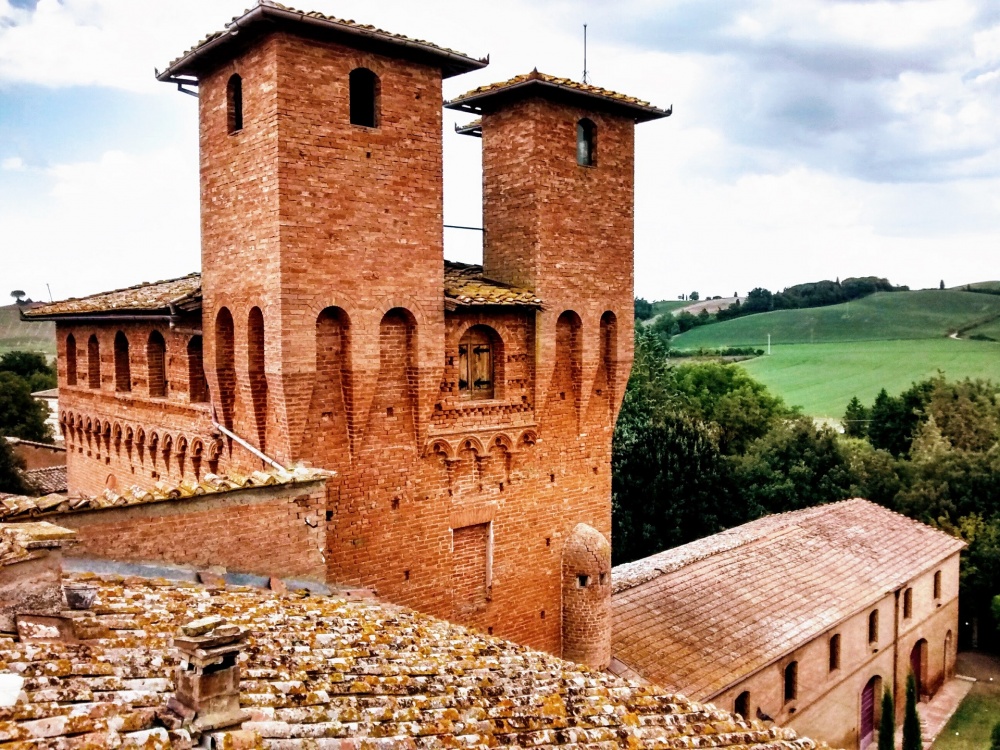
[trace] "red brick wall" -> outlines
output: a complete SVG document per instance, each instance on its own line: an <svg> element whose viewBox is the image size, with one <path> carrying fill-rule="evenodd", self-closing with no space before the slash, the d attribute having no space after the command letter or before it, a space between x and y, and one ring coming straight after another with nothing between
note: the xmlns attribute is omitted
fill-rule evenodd
<svg viewBox="0 0 1000 750"><path fill-rule="evenodd" d="M16 455L25 461L25 470L67 465L67 450L62 446L40 444L18 440L10 445Z"/></svg>
<svg viewBox="0 0 1000 750"><path fill-rule="evenodd" d="M121 561L156 562L202 566L222 565L229 571L321 580L325 578L323 551L325 544L324 517L326 494L321 482L293 486L256 488L186 499L66 514L46 519L61 526L77 530L77 543L70 551L75 556L93 556Z"/></svg>
<svg viewBox="0 0 1000 750"><path fill-rule="evenodd" d="M490 523L483 523L453 529L453 592L455 613L463 617L473 618L486 607L488 591L488 568Z"/></svg>

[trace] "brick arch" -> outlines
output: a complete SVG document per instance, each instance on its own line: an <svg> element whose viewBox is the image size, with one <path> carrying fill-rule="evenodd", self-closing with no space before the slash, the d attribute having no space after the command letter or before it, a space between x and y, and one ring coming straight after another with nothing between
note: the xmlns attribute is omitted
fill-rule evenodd
<svg viewBox="0 0 1000 750"><path fill-rule="evenodd" d="M489 378L492 385L487 394L479 398L504 399L506 378L505 368L506 356L506 341L496 326L485 322L471 322L462 328L456 344L459 349L459 366L461 370L461 348L464 344L468 346L473 338L485 338L489 340L491 349L490 358L490 373ZM476 399L474 384L467 384L467 391L462 394L461 379L463 373L459 372L459 397ZM470 371L474 367L470 364Z"/></svg>
<svg viewBox="0 0 1000 750"><path fill-rule="evenodd" d="M315 355L315 372L305 434L310 437L302 443L313 453L309 457L316 466L342 466L350 460L351 449L357 436L354 421L354 397L352 363L352 323L349 315L342 307L329 306L320 310L315 317L315 333L313 339Z"/></svg>
<svg viewBox="0 0 1000 750"><path fill-rule="evenodd" d="M165 433L161 440L160 450L164 455L168 455L172 453L173 445L173 438L169 433Z"/></svg>
<svg viewBox="0 0 1000 750"><path fill-rule="evenodd" d="M114 339L114 360L115 390L119 392L127 392L131 391L130 343L127 335L121 330L117 330Z"/></svg>
<svg viewBox="0 0 1000 750"><path fill-rule="evenodd" d="M101 434L106 440L110 440L112 433L112 426L110 421L106 420L102 423Z"/></svg>
<svg viewBox="0 0 1000 750"><path fill-rule="evenodd" d="M188 441L185 435L178 435L176 443L175 451L177 455L182 456L187 454L188 445Z"/></svg>
<svg viewBox="0 0 1000 750"><path fill-rule="evenodd" d="M135 431L135 439L134 441L137 446L141 448L145 446L147 437L144 428L140 427Z"/></svg>
<svg viewBox="0 0 1000 750"><path fill-rule="evenodd" d="M112 432L112 437L116 445L120 443L122 439L123 432L123 428L119 422L115 422Z"/></svg>
<svg viewBox="0 0 1000 750"><path fill-rule="evenodd" d="M191 455L193 459L198 459L203 455L204 449L204 445L202 440L197 438L192 441L191 446Z"/></svg>
<svg viewBox="0 0 1000 750"><path fill-rule="evenodd" d="M538 439L536 431L529 429L524 431L518 436L517 446L532 447L536 444Z"/></svg>
<svg viewBox="0 0 1000 750"><path fill-rule="evenodd" d="M268 403L268 385L265 366L265 324L263 310L258 306L252 306L247 315L247 370L254 421L256 427L258 448L266 453L266 434Z"/></svg>
<svg viewBox="0 0 1000 750"><path fill-rule="evenodd" d="M134 441L134 432L133 428L129 425L125 426L124 440L127 445L131 445Z"/></svg>
<svg viewBox="0 0 1000 750"><path fill-rule="evenodd" d="M86 433L92 433L94 424L92 418L88 417L84 424L84 429Z"/></svg>
<svg viewBox="0 0 1000 750"><path fill-rule="evenodd" d="M228 430L233 428L236 392L235 353L235 322L229 307L221 306L216 313L214 337L215 361L215 369L218 385L217 404L221 410L222 422Z"/></svg>
<svg viewBox="0 0 1000 750"><path fill-rule="evenodd" d="M467 451L471 451L475 453L479 456L485 456L489 452L482 442L475 435L468 435L460 440L458 444L458 452Z"/></svg>
<svg viewBox="0 0 1000 750"><path fill-rule="evenodd" d="M456 456L455 449L449 441L440 438L434 440L431 444L430 449L432 453L444 459L452 459Z"/></svg>
<svg viewBox="0 0 1000 750"><path fill-rule="evenodd" d="M490 450L501 448L508 452L514 452L515 446L513 439L507 434L502 432L492 436L489 442Z"/></svg>
<svg viewBox="0 0 1000 750"><path fill-rule="evenodd" d="M78 371L77 366L77 348L75 336L71 333L68 333L65 340L66 364L66 384L72 386L77 384Z"/></svg>

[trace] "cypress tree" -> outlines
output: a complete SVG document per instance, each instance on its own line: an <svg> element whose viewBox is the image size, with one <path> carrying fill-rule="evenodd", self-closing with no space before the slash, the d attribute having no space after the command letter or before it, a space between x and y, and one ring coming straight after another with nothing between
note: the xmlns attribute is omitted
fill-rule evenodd
<svg viewBox="0 0 1000 750"><path fill-rule="evenodd" d="M902 744L902 750L922 750L922 743L921 730L916 705L917 701L915 676L911 672L908 676L906 686L906 697Z"/></svg>
<svg viewBox="0 0 1000 750"><path fill-rule="evenodd" d="M886 688L883 693L881 716L879 727L878 750L894 750L895 724L894 702L890 691Z"/></svg>
<svg viewBox="0 0 1000 750"><path fill-rule="evenodd" d="M991 750L1000 750L1000 720L994 726L992 730L991 737Z"/></svg>

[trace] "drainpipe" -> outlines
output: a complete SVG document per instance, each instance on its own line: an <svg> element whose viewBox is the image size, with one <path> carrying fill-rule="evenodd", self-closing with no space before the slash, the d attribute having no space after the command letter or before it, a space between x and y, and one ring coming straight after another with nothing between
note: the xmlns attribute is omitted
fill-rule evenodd
<svg viewBox="0 0 1000 750"><path fill-rule="evenodd" d="M214 401L211 401L211 420L213 427L248 451L255 456L279 471L288 471L287 469L239 436L219 423L216 417L216 412Z"/></svg>
<svg viewBox="0 0 1000 750"><path fill-rule="evenodd" d="M899 650L899 601L902 588L899 588L894 591L894 612L893 663L893 699L894 711L898 714L898 672Z"/></svg>

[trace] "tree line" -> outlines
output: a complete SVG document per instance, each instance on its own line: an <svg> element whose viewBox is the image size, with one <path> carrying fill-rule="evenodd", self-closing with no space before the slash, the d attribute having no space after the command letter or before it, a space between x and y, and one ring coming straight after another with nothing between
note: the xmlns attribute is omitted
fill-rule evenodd
<svg viewBox="0 0 1000 750"><path fill-rule="evenodd" d="M931 378L894 397L883 390L869 406L853 398L845 413L846 435L815 423L787 405L739 367L713 362L671 364L666 357L667 345L653 330L637 330L635 360L613 441L613 552L615 564L637 559L770 514L861 496L963 538L970 545L962 556L961 589L962 621L978 618L980 638L998 644L993 624L1000 620L1000 566L1000 386L986 381L948 381L942 376Z"/></svg>
<svg viewBox="0 0 1000 750"><path fill-rule="evenodd" d="M24 466L22 461L17 458L4 437L13 437L40 442L52 443L54 437L45 421L48 416L48 407L31 396L33 392L56 387L56 372L43 355L31 352L13 351L0 356L0 492L16 494L28 492L32 489L24 481L20 473Z"/></svg>

